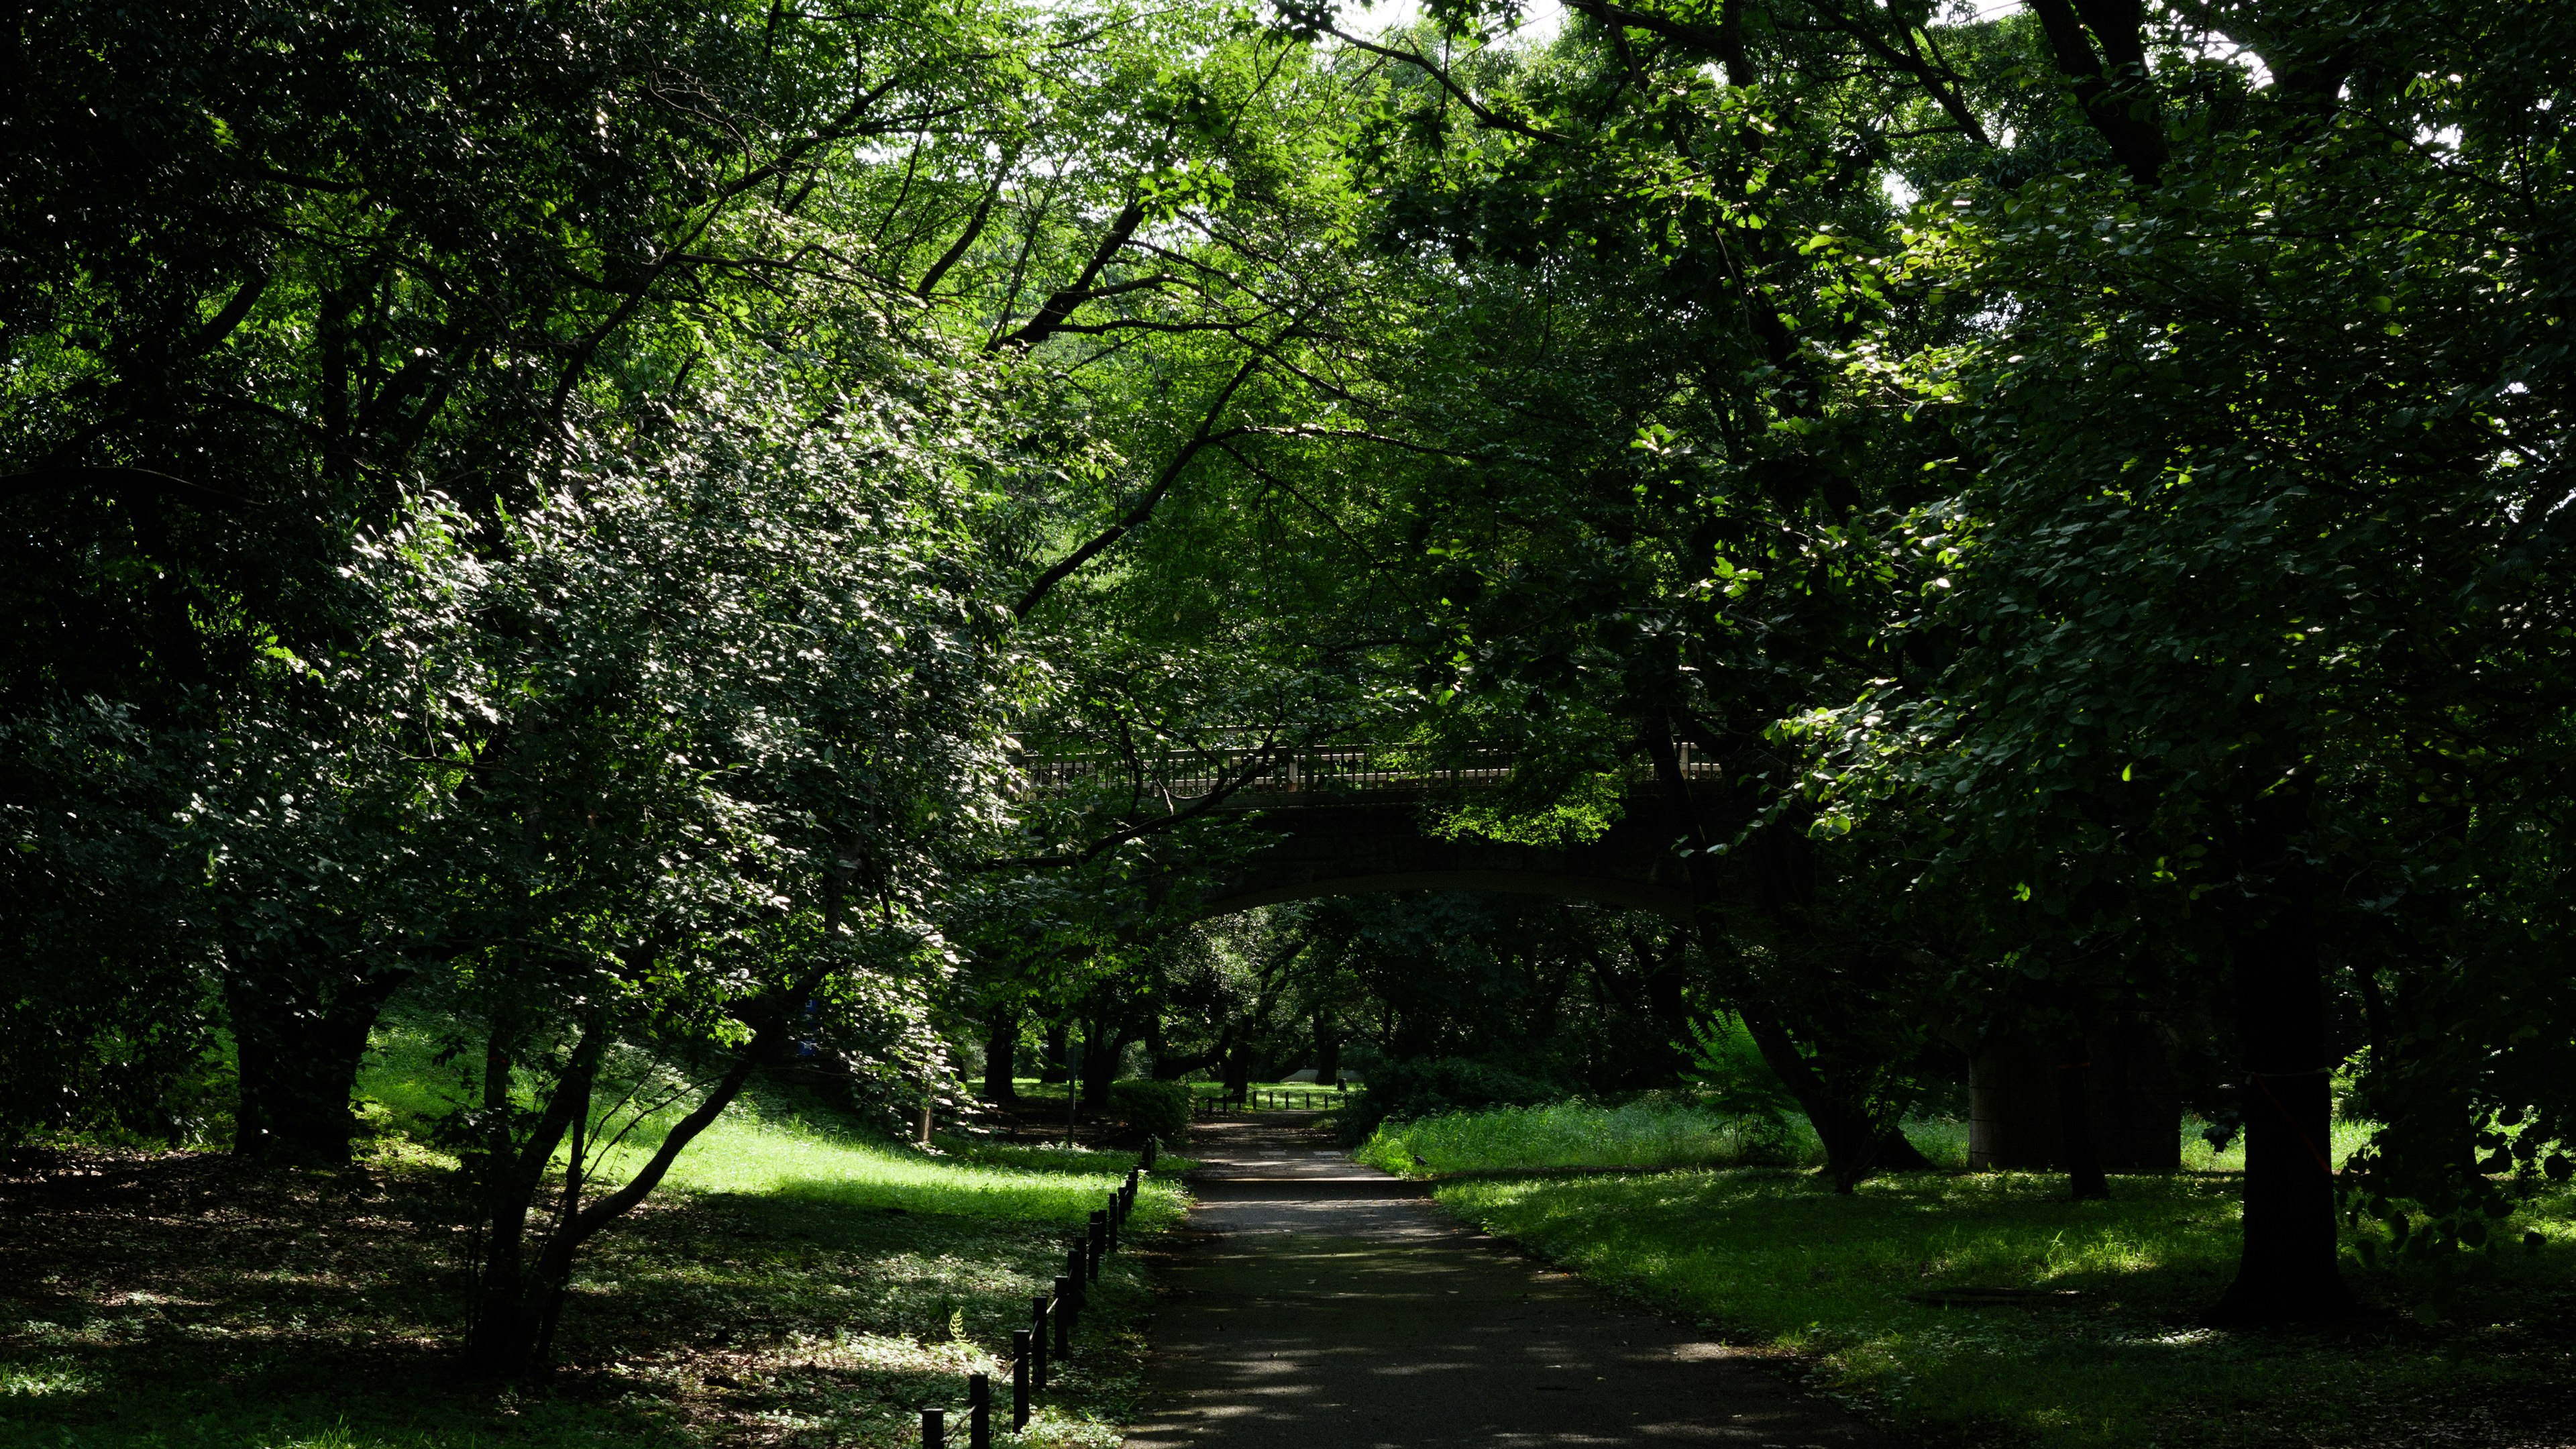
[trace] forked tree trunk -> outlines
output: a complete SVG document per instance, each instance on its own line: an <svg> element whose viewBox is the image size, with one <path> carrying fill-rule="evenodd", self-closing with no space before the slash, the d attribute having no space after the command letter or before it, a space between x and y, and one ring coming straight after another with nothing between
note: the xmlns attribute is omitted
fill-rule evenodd
<svg viewBox="0 0 2576 1449"><path fill-rule="evenodd" d="M2228 926L2246 1078L2242 1094L2246 1144L2240 1266L2212 1318L2225 1322L2286 1321L2340 1316L2352 1310L2352 1300L2339 1271L2330 1148L2331 1099L2324 985L2314 921L2316 883L2311 870L2293 850L2294 833L2304 822L2304 799L2285 790L2259 803L2249 831L2244 871L2267 888L2233 911Z"/></svg>

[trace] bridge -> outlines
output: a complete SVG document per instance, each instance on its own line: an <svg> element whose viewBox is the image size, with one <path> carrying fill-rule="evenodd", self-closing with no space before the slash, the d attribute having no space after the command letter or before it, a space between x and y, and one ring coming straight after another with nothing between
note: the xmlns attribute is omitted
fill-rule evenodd
<svg viewBox="0 0 2576 1449"><path fill-rule="evenodd" d="M1276 837L1207 890L1192 906L1202 917L1310 898L1406 890L1449 890L1530 894L1590 901L1687 920L1693 905L1671 846L1683 830L1670 800L1643 771L1628 777L1624 814L1595 840L1563 846L1515 845L1437 830L1436 806L1500 788L1512 777L1514 760L1503 752L1434 758L1420 746L1350 745L1282 750L1248 746L1155 756L1088 755L1027 760L1023 774L1033 794L1067 795L1087 790L1126 791L1140 804L1159 803L1166 811L1251 816ZM1686 752L1680 762L1687 779L1715 783L1717 764Z"/></svg>

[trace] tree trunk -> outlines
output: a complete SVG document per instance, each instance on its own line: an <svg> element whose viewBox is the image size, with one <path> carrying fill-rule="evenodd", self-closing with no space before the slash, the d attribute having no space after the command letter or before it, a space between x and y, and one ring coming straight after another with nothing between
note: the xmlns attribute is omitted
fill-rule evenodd
<svg viewBox="0 0 2576 1449"><path fill-rule="evenodd" d="M1240 1104L1248 1098L1248 1085L1252 1067L1252 1047L1248 1041L1238 1041L1227 1056L1224 1071L1224 1082L1228 1099Z"/></svg>
<svg viewBox="0 0 2576 1449"><path fill-rule="evenodd" d="M2109 1200L2112 1195L2101 1162L2089 1104L2091 1062L2085 1034L2077 1032L2065 1043L2055 1070L2061 1146L2073 1201Z"/></svg>
<svg viewBox="0 0 2576 1449"><path fill-rule="evenodd" d="M1126 1048L1132 1043L1132 1027L1123 1024L1113 1033L1104 1022L1098 1022L1086 1034L1087 1050L1083 1069L1082 1098L1085 1107L1100 1108L1107 1106L1110 1087L1118 1075Z"/></svg>
<svg viewBox="0 0 2576 1449"><path fill-rule="evenodd" d="M2305 816L2305 796L2284 788L2256 803L2248 832L2245 871L2258 887L2227 921L2247 1082L2243 1090L2246 1145L2240 1266L2236 1277L2212 1316L2222 1322L2282 1321L2340 1316L2352 1310L2351 1300L2338 1268L2333 1176L2329 1159L2331 1107L2325 995L2314 917L2316 883L2292 841Z"/></svg>
<svg viewBox="0 0 2576 1449"><path fill-rule="evenodd" d="M988 1016L982 1095L986 1100L999 1104L1016 1103L1016 1051L1021 1022L1021 1010L1015 1005L995 1005Z"/></svg>
<svg viewBox="0 0 2576 1449"><path fill-rule="evenodd" d="M1066 1081L1070 1033L1068 1024L1063 1021L1049 1023L1044 1040L1044 1052L1040 1066L1039 1080L1043 1083L1054 1083Z"/></svg>
<svg viewBox="0 0 2576 1449"><path fill-rule="evenodd" d="M1883 1121L1817 1070L1798 1048L1794 1035L1767 1003L1739 1000L1735 1005L1766 1062L1800 1104L1826 1151L1828 1169L1840 1191L1850 1192L1860 1179L1876 1171L1924 1170L1932 1165L1905 1137L1898 1122ZM1692 923L1704 954L1712 961L1722 958L1724 941L1710 904L1718 895L1705 821L1692 801L1671 731L1660 720L1645 731L1645 741L1684 841L1690 845L1684 869L1695 901ZM1812 891L1811 869L1803 856L1780 863L1771 873L1786 878L1786 884L1774 884L1775 895Z"/></svg>
<svg viewBox="0 0 2576 1449"><path fill-rule="evenodd" d="M265 970L256 961L226 980L225 1003L236 1046L240 1094L234 1152L256 1160L334 1166L348 1163L357 1122L350 1105L374 1022L401 979L399 975L349 978L323 971Z"/></svg>
<svg viewBox="0 0 2576 1449"><path fill-rule="evenodd" d="M1316 1086L1327 1087L1337 1085L1340 1079L1339 1064L1342 1043L1340 1032L1329 1011L1317 1013L1312 1021L1316 1054Z"/></svg>

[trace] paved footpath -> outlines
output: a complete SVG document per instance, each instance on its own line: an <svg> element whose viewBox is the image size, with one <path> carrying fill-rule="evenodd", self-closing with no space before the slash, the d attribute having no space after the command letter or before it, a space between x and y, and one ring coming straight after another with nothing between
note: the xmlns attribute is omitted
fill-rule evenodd
<svg viewBox="0 0 2576 1449"><path fill-rule="evenodd" d="M1202 1205L1188 1218L1189 1242L1172 1255L1153 1326L1152 1414L1126 1436L1127 1449L1424 1449L1429 1446L1718 1445L1891 1449L1895 1441L1690 1330L1618 1303L1567 1274L1542 1267L1437 1211L1419 1186L1351 1163L1308 1128L1309 1113L1278 1113L1199 1127L1191 1150L1204 1164L1189 1180Z"/></svg>

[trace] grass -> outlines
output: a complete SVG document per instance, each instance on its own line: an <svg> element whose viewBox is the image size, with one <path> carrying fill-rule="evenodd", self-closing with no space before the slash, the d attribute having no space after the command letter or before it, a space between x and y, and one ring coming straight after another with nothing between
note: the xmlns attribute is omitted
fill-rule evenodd
<svg viewBox="0 0 2576 1449"><path fill-rule="evenodd" d="M1354 1154L1358 1161L1403 1175L1599 1167L1674 1168L1765 1161L1783 1164L1821 1162L1822 1145L1803 1117L1793 1113L1776 1125L1757 1118L1712 1111L1681 1094L1652 1094L1618 1105L1572 1101L1517 1108L1499 1108L1382 1124ZM1909 1135L1936 1163L1965 1163L1965 1124L1928 1119L1906 1124Z"/></svg>
<svg viewBox="0 0 2576 1449"><path fill-rule="evenodd" d="M94 1449L628 1449L676 1445L909 1446L923 1405L963 1406L968 1372L1006 1373L1008 1337L1062 1266L1065 1245L1132 1162L1131 1156L945 1139L937 1156L876 1140L785 1090L754 1094L691 1145L647 1207L598 1238L580 1261L551 1377L505 1391L460 1381L450 1355L462 1318L471 1236L440 1160L414 1133L441 1102L425 1048L393 1031L361 1086L386 1137L366 1167L331 1173L257 1169L211 1153L76 1153L22 1156L0 1179L0 1446ZM1140 1389L1147 1287L1131 1254L1108 1263L1083 1327L1084 1351L1057 1380L1020 1445L1107 1449ZM1133 1230L1152 1234L1176 1219L1185 1201L1168 1178L1148 1181Z"/></svg>
<svg viewBox="0 0 2576 1449"><path fill-rule="evenodd" d="M1355 1153L1357 1161L1402 1175L1603 1167L1669 1168L1821 1164L1822 1144L1802 1115L1789 1113L1778 1130L1767 1130L1762 1120L1713 1111L1681 1094L1650 1094L1619 1106L1573 1101L1521 1108L1499 1108L1382 1125ZM1967 1165L1968 1123L1954 1118L1921 1118L1903 1124L1908 1137L1937 1167L1962 1170ZM2244 1151L2241 1137L2222 1153L2210 1147L2196 1123L2182 1126L2182 1167L2195 1172L2241 1172ZM2330 1150L2338 1166L2363 1144L2372 1130L2369 1123L2337 1121Z"/></svg>
<svg viewBox="0 0 2576 1449"><path fill-rule="evenodd" d="M2228 1333L2199 1325L2234 1270L2239 1244L2236 1177L2220 1174L2114 1178L2114 1202L2073 1204L2055 1175L1939 1173L1881 1177L1842 1197L1810 1172L1736 1167L1613 1177L1491 1179L1443 1184L1436 1197L1450 1211L1626 1293L1702 1321L1734 1343L1770 1353L1905 1437L1930 1444L1995 1444L2067 1449L2274 1445L2567 1442L2576 1408L2576 1198L2563 1193L2526 1204L2523 1224L2544 1234L2540 1250L2503 1249L2491 1282L2438 1281L2420 1268L2366 1267L2348 1244L2345 1272L2370 1312L2333 1329ZM1727 1144L1678 1112L1645 1106L1543 1108L1389 1127L1371 1147L1419 1142L1432 1165L1569 1166L1637 1154L1720 1153ZM2078 1290L2060 1306L1939 1307L1909 1295L1969 1286Z"/></svg>

